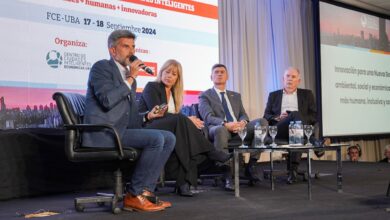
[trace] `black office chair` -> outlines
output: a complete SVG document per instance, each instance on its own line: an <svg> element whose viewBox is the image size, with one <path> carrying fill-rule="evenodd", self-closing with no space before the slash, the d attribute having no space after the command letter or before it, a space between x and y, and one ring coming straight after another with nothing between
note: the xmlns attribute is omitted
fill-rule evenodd
<svg viewBox="0 0 390 220"><path fill-rule="evenodd" d="M135 161L140 153L135 149L126 147L125 149L123 148L118 134L114 127L108 124L82 124L82 118L84 114L86 96L75 93L66 93L56 92L53 97L57 104L58 109L63 121L66 130L65 137L65 152L69 160L73 162L102 161ZM114 173L115 184L114 185L114 194L98 194L97 196L91 197L75 198L74 202L76 211L83 211L86 203L97 203L100 207L106 203L111 203L111 208L113 213L116 214L120 212L119 202L123 200L123 192L122 173L118 164L118 168ZM114 148L104 148L82 147L82 131L97 131L105 129L111 130L114 134L117 146Z"/></svg>

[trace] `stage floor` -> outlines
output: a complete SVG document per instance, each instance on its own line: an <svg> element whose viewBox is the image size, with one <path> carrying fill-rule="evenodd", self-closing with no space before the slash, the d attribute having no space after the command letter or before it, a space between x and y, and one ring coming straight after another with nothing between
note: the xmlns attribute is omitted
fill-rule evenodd
<svg viewBox="0 0 390 220"><path fill-rule="evenodd" d="M334 162L328 161L313 161L313 171L320 171L321 179L313 179L312 200L308 201L307 192L307 183L300 181L293 185L287 185L284 178L280 177L276 180L275 191L271 191L269 181L265 180L253 186L248 186L242 181L240 198L234 197L234 192L225 192L221 186L215 187L208 181L198 187L199 194L192 198L181 197L172 193L173 187L168 186L159 190L158 194L164 199L173 202L173 207L162 212L150 213L123 212L115 216L106 208L91 208L82 213L75 212L73 205L73 197L91 195L95 192L78 192L9 200L0 202L0 219L21 219L20 215L34 212L40 209L60 212L60 215L44 218L48 219L166 219L240 219L244 220L251 219L376 219L390 219L390 205L390 197L385 196L390 177L390 164L378 163L367 163L361 162L357 163L343 162L343 193L336 193L336 166ZM285 163L275 164L281 168L285 167ZM305 169L304 161L300 166Z"/></svg>

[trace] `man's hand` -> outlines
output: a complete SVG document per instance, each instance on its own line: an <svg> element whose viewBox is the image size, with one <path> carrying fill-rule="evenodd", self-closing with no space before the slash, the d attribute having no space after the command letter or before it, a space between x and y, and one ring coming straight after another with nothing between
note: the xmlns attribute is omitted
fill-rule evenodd
<svg viewBox="0 0 390 220"><path fill-rule="evenodd" d="M280 113L282 114L274 118L274 120L279 122L280 121L287 117L288 115L288 113L286 112L282 112L284 113Z"/></svg>
<svg viewBox="0 0 390 220"><path fill-rule="evenodd" d="M228 122L224 124L224 125L227 129L229 132L236 133L239 131L242 126L242 123L240 122Z"/></svg>
<svg viewBox="0 0 390 220"><path fill-rule="evenodd" d="M194 116L190 116L188 117L198 129L202 129L204 126L204 122L198 118Z"/></svg>
<svg viewBox="0 0 390 220"><path fill-rule="evenodd" d="M134 82L135 78L138 76L138 72L141 67L140 66L142 63L142 61L137 59L138 60L133 61L129 66L130 69L129 72L126 77L127 77L126 80L130 85Z"/></svg>
<svg viewBox="0 0 390 220"><path fill-rule="evenodd" d="M280 118L281 120L287 117L288 117L288 113L287 112L283 112L280 116Z"/></svg>
<svg viewBox="0 0 390 220"><path fill-rule="evenodd" d="M159 108L159 107L157 104L147 115L147 119L150 120L155 119L153 118L158 118L163 117L168 108L168 106L164 106L163 108Z"/></svg>
<svg viewBox="0 0 390 220"><path fill-rule="evenodd" d="M238 123L240 124L240 129L241 129L246 126L248 122L246 120L242 120Z"/></svg>

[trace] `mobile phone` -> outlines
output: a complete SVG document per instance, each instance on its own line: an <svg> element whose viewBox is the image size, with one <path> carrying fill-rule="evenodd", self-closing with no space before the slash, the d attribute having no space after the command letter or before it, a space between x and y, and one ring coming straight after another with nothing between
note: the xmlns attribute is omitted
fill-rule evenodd
<svg viewBox="0 0 390 220"><path fill-rule="evenodd" d="M167 105L168 104L164 103L158 106L156 111L154 111L154 114L158 114L161 110L165 108Z"/></svg>
<svg viewBox="0 0 390 220"><path fill-rule="evenodd" d="M286 113L289 114L292 112L288 110L287 109Z"/></svg>
<svg viewBox="0 0 390 220"><path fill-rule="evenodd" d="M159 105L158 109L162 109L166 107L167 105L168 104L164 103L160 105Z"/></svg>

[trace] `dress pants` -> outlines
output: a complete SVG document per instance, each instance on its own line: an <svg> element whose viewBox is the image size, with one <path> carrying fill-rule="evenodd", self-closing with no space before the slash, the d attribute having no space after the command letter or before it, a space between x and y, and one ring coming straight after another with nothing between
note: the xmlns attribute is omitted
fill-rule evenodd
<svg viewBox="0 0 390 220"><path fill-rule="evenodd" d="M281 140L288 142L289 138L289 127L290 121L302 121L303 125L305 123L302 119L302 118L301 114L297 111L292 111L294 112L290 112L288 116L282 120L272 125L276 125L278 128L278 132L276 136L276 139ZM290 170L297 170L298 167L301 160L302 152L291 152L289 155L287 165L287 169Z"/></svg>
<svg viewBox="0 0 390 220"><path fill-rule="evenodd" d="M229 132L224 126L220 125L218 126L214 126L210 128L209 133L209 139L214 143L214 147L218 150L222 150L226 151L227 146L228 148L228 141L232 139L239 135L238 134ZM268 122L265 119L261 118L260 119L256 119L251 121L246 125L247 129L247 136L246 134L245 140L253 140L254 138L254 126L258 123L263 126L268 126ZM257 158L258 160L259 153L251 153L251 158ZM252 141L252 145L256 144L254 143L256 142Z"/></svg>
<svg viewBox="0 0 390 220"><path fill-rule="evenodd" d="M174 148L175 144L175 136L170 132L151 129L127 129L122 136L122 145L143 150L138 160L131 179L131 183L128 189L133 195L139 195L146 189L152 192L154 191L159 176L166 162Z"/></svg>

